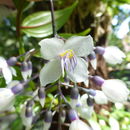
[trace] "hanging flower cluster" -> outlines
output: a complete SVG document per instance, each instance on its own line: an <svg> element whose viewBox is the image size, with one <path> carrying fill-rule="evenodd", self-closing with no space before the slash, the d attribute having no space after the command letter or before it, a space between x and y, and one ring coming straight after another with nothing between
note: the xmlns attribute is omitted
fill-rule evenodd
<svg viewBox="0 0 130 130"><path fill-rule="evenodd" d="M25 54L25 60L19 63L20 68L23 81L18 81L14 80L12 75L16 74L15 70L11 67L16 65L18 61L19 57L12 57L7 60L0 56L0 71L4 78L7 85L7 88L0 88L0 112L8 111L10 109L14 106L15 97L26 90L25 88L29 82L39 76L40 82L40 86L30 93L26 92L29 97L20 107L20 114L23 124L27 129L31 129L39 118L43 120L42 124L44 130L48 130L51 126L53 119L54 114L58 112L60 115L60 123L64 123L66 119L67 112L71 122L68 130L77 130L81 129L86 130L90 130L94 127L88 125L79 118L82 118L88 120L92 115L94 111L94 104L106 104L110 101L114 103L118 102L122 103L126 102L129 94L129 90L124 82L118 79L108 79L106 80L99 76L95 75L91 75L88 68L90 63L95 71L98 63L96 56L97 54L102 55L106 61L110 64L121 64L125 55L119 48L111 46L106 48L100 47L94 47L93 37L89 36L75 36L70 38L66 40L58 37L42 39L39 43L40 47L40 51L43 59L48 60L48 61L43 67L38 75L31 78L33 68L32 63L29 58L31 51ZM82 87L76 83L83 83L87 86L89 86L89 82L90 80L98 86L100 86L100 90ZM48 89L52 88L51 92L55 91L55 95L49 103L49 106L45 104L48 103L47 97L48 95ZM64 87L70 94L68 100L62 92L62 87ZM55 107L54 103L57 96L59 96L59 100L57 104L60 104ZM37 110L36 108L37 104L39 106Z"/></svg>

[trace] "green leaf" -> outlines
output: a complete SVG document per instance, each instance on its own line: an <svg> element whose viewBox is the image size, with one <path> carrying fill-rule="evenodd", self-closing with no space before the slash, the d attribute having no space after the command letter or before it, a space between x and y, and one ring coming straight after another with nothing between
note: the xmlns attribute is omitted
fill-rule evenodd
<svg viewBox="0 0 130 130"><path fill-rule="evenodd" d="M74 34L70 33L60 33L59 35L64 38L68 38L74 36L85 36L92 30L89 28L84 31L79 33Z"/></svg>
<svg viewBox="0 0 130 130"><path fill-rule="evenodd" d="M22 120L18 117L17 116L16 120L13 121L10 126L10 130L22 130L23 129Z"/></svg>
<svg viewBox="0 0 130 130"><path fill-rule="evenodd" d="M27 17L23 20L22 27L22 31L28 35L34 37L46 37L52 34L52 28L51 15L50 11L40 11L42 12L38 12L31 15ZM61 10L55 11L55 16L56 26L56 30L59 30L66 22L69 18L77 4L77 0L74 4L69 7L66 8Z"/></svg>

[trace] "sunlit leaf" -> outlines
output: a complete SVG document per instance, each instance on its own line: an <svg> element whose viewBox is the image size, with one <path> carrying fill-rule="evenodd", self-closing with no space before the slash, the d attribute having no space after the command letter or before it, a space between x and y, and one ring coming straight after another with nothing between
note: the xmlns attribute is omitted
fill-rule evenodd
<svg viewBox="0 0 130 130"><path fill-rule="evenodd" d="M22 31L30 36L35 37L46 37L52 34L52 30L51 15L50 11L43 11L39 12L32 14L24 19L23 23L22 24ZM76 6L77 4L77 2L74 3L74 4L69 7L66 8L61 10L55 11L55 17L56 25L56 29L58 30L65 24L72 13L72 12Z"/></svg>

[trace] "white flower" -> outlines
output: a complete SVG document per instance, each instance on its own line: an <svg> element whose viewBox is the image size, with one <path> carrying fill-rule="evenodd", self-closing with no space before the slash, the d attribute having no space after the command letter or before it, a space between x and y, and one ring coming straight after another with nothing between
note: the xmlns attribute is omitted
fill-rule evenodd
<svg viewBox="0 0 130 130"><path fill-rule="evenodd" d="M95 102L98 104L107 104L108 102L108 100L106 96L102 91L98 90L96 90L96 95L94 97Z"/></svg>
<svg viewBox="0 0 130 130"><path fill-rule="evenodd" d="M108 79L110 80L105 80L101 87L102 87L102 90L107 97L109 101L110 100L112 102L123 102L127 100L129 93L129 91L126 85L123 81L116 79Z"/></svg>
<svg viewBox="0 0 130 130"><path fill-rule="evenodd" d="M88 77L88 73L87 66L86 62L81 58L79 57L83 57L88 55L92 52L93 48L93 40L91 36L75 36L77 37L73 37L69 38L64 44L64 41L55 37L56 38L45 39L41 41L40 41L39 45L41 46L41 53L44 59L49 60L51 61L45 65L42 69L40 73L40 81L42 86L44 86L49 83L53 82L59 79L62 74L64 77L64 69L66 70L68 78L74 82L82 82L86 81Z"/></svg>
<svg viewBox="0 0 130 130"><path fill-rule="evenodd" d="M105 54L104 52L103 56L106 62L110 63L108 64L113 64L113 65L122 63L123 59L126 57L124 53L124 52L121 51L118 47L114 46L110 46L105 48Z"/></svg>
<svg viewBox="0 0 130 130"><path fill-rule="evenodd" d="M91 128L89 126L79 119L72 121L70 125L69 130L91 130Z"/></svg>
<svg viewBox="0 0 130 130"><path fill-rule="evenodd" d="M14 93L10 90L12 89L6 88L0 88L0 112L2 112L10 109L13 105L15 97Z"/></svg>
<svg viewBox="0 0 130 130"><path fill-rule="evenodd" d="M7 62L6 61L3 57L0 57L0 70L1 70L6 82L6 84L7 84L12 81L12 75L15 75L16 73L14 69L11 68L13 67L8 66Z"/></svg>
<svg viewBox="0 0 130 130"><path fill-rule="evenodd" d="M129 93L129 91L125 83L121 80L117 79L113 79L105 80L99 76L92 76L91 78L93 82L97 85L101 86L101 88L104 94L107 96L108 100L110 100L110 101L115 103L116 102L123 102L127 100Z"/></svg>

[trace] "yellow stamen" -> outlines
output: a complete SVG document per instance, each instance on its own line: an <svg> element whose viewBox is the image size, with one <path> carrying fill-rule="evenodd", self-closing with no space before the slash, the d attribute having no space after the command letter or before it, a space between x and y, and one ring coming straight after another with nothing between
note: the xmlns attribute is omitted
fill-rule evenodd
<svg viewBox="0 0 130 130"><path fill-rule="evenodd" d="M68 56L66 57L70 59L73 58L74 54L73 50L70 49L65 51L64 52L59 54L61 57Z"/></svg>

